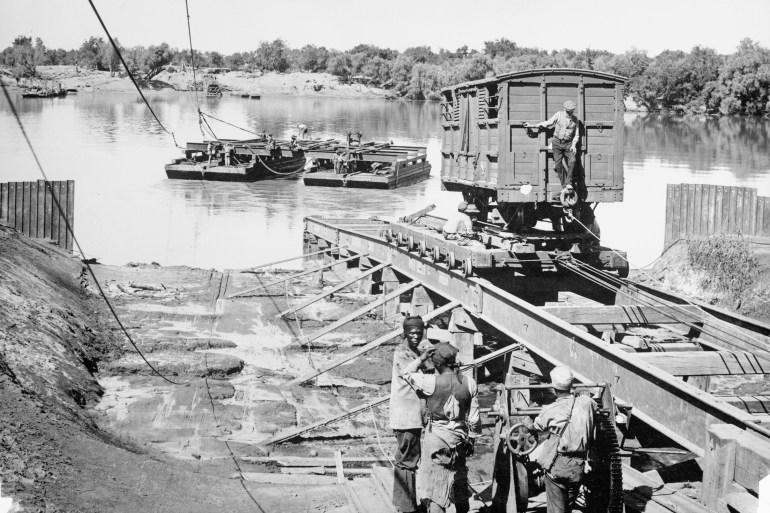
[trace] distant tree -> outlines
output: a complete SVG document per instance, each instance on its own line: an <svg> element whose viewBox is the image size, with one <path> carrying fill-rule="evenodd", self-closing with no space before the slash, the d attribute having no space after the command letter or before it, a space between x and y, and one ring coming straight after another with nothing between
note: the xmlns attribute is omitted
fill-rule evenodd
<svg viewBox="0 0 770 513"><path fill-rule="evenodd" d="M483 53L493 59L499 56L505 59L510 59L518 54L518 48L515 42L511 41L506 38L501 38L494 41L485 41Z"/></svg>
<svg viewBox="0 0 770 513"><path fill-rule="evenodd" d="M42 64L46 57L46 48L43 42L40 38L36 39L34 45L31 37L19 36L14 39L10 49L5 56L5 64L13 68L14 75L18 78L25 77L37 77L37 66Z"/></svg>
<svg viewBox="0 0 770 513"><path fill-rule="evenodd" d="M77 53L78 66L94 70L100 68L100 58L101 50L104 44L104 39L92 36L84 41Z"/></svg>
<svg viewBox="0 0 770 513"><path fill-rule="evenodd" d="M362 74L370 78L374 84L385 87L392 86L390 83L392 67L392 62L377 56L375 56L365 64L362 70Z"/></svg>
<svg viewBox="0 0 770 513"><path fill-rule="evenodd" d="M402 54L407 57L412 59L416 63L434 63L438 61L438 56L432 51L430 47L426 46L420 46L416 47L411 47L406 49Z"/></svg>
<svg viewBox="0 0 770 513"><path fill-rule="evenodd" d="M143 62L141 64L141 71L144 75L144 79L149 81L160 73L164 67L172 62L176 52L176 50L172 48L165 42L157 46L150 46L144 56Z"/></svg>
<svg viewBox="0 0 770 513"><path fill-rule="evenodd" d="M334 56L329 59L327 67L327 72L339 77L344 81L349 81L353 73L352 72L353 69L350 55L346 53L342 53Z"/></svg>
<svg viewBox="0 0 770 513"><path fill-rule="evenodd" d="M718 112L724 115L738 114L753 115L770 115L770 52L767 48L761 47L759 43L747 38L741 41L738 47L737 52L727 57L715 82L708 88L706 102L707 109L712 112Z"/></svg>
<svg viewBox="0 0 770 513"><path fill-rule="evenodd" d="M113 47L111 43L107 41L102 41L101 44L98 57L99 61L98 69L110 71L110 77L114 76L115 72L121 65L118 53ZM115 39L115 43L120 51L122 52L119 41Z"/></svg>
<svg viewBox="0 0 770 513"><path fill-rule="evenodd" d="M398 56L398 52L395 50L389 49L367 44L359 44L349 50L347 53L351 54L364 53L370 59L375 57L379 57L386 60L393 60Z"/></svg>
<svg viewBox="0 0 770 513"><path fill-rule="evenodd" d="M225 66L225 59L223 55L216 51L208 52L208 57L212 67L220 68Z"/></svg>
<svg viewBox="0 0 770 513"><path fill-rule="evenodd" d="M225 66L232 69L240 69L250 60L250 56L246 53L242 52L237 52L230 55L225 58Z"/></svg>
<svg viewBox="0 0 770 513"><path fill-rule="evenodd" d="M405 96L410 99L419 100L424 100L434 95L432 94L440 88L438 77L438 68L436 65L421 63L417 63L413 66L408 87Z"/></svg>
<svg viewBox="0 0 770 513"><path fill-rule="evenodd" d="M283 72L290 68L290 62L288 58L288 49L284 40L277 39L271 42L262 42L256 51L254 57L256 66L265 70Z"/></svg>
<svg viewBox="0 0 770 513"><path fill-rule="evenodd" d="M474 53L466 62L465 68L462 76L462 80L467 81L478 80L494 74L494 70L492 61L488 55L478 53Z"/></svg>
<svg viewBox="0 0 770 513"><path fill-rule="evenodd" d="M401 53L393 62L391 74L391 81L392 87L398 94L402 96L407 94L411 80L412 70L415 64L411 58Z"/></svg>
<svg viewBox="0 0 770 513"><path fill-rule="evenodd" d="M324 47L317 47L313 45L306 45L299 50L298 61L298 66L300 70L311 72L317 72L326 69L330 55L328 50Z"/></svg>

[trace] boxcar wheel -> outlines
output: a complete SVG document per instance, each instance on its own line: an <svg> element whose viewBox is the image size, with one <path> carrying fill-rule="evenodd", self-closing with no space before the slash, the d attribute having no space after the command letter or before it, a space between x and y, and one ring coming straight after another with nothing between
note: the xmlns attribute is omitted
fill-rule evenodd
<svg viewBox="0 0 770 513"><path fill-rule="evenodd" d="M453 251L450 251L448 255L447 264L449 269L453 269L455 267L456 263L455 255Z"/></svg>
<svg viewBox="0 0 770 513"><path fill-rule="evenodd" d="M469 257L470 258L466 258L463 262L463 269L462 267L463 275L464 277L468 277L472 275L473 273L473 266L471 258Z"/></svg>
<svg viewBox="0 0 770 513"><path fill-rule="evenodd" d="M424 258L427 254L427 248L425 240L421 240L419 243L419 256Z"/></svg>
<svg viewBox="0 0 770 513"><path fill-rule="evenodd" d="M435 263L439 262L441 258L441 254L439 246L434 246L432 250L433 259Z"/></svg>

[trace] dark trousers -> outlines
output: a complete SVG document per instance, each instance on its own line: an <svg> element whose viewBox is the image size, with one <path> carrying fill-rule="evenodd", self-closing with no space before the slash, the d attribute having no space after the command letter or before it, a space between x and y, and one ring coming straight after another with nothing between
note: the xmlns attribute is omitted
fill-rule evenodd
<svg viewBox="0 0 770 513"><path fill-rule="evenodd" d="M573 505L577 497L584 474L584 467L585 459L558 455L550 471L546 473L545 480L545 485L547 501L547 513L563 513L571 511Z"/></svg>
<svg viewBox="0 0 770 513"><path fill-rule="evenodd" d="M571 140L564 140L554 137L551 139L554 162L554 167L563 188L573 183L573 177L576 160L576 154L571 151Z"/></svg>
<svg viewBox="0 0 770 513"><path fill-rule="evenodd" d="M421 449L421 428L407 430L394 430L397 442L397 449L394 460L393 504L401 513L412 512L417 509L416 490L416 471L420 461Z"/></svg>

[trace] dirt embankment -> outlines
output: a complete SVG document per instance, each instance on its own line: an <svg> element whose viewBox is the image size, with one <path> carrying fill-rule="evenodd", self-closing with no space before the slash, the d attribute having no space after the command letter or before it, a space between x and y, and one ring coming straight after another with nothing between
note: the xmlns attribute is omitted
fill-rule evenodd
<svg viewBox="0 0 770 513"><path fill-rule="evenodd" d="M313 96L356 98L393 98L393 92L361 84L342 84L337 76L326 73L311 73L297 72L293 73L257 72L234 71L205 77L208 82L213 77L223 90L225 95L229 94ZM90 70L61 65L63 66L41 66L37 68L41 80L48 81L55 86L77 89L82 92L94 91L133 92L135 87L129 77L116 75L112 77L109 72ZM191 90L194 82L193 72L178 71L172 72L164 71L148 82L141 82L142 87L147 89L170 92ZM25 85L26 81L17 82L11 75L9 70L0 69L0 78L6 84L12 87ZM205 80L201 73L197 73L195 79L199 82Z"/></svg>
<svg viewBox="0 0 770 513"><path fill-rule="evenodd" d="M750 239L737 236L723 236L719 235L702 241L690 241L680 240L667 249L650 270L636 273L636 279L642 282L658 281L687 296L766 322L770 322L770 246L767 241Z"/></svg>

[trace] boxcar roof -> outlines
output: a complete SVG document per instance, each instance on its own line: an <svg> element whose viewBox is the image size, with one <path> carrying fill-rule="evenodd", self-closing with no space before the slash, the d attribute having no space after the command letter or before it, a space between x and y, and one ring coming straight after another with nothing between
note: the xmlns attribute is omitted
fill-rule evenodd
<svg viewBox="0 0 770 513"><path fill-rule="evenodd" d="M446 91L476 87L512 79L546 75L558 75L562 76L569 75L574 75L589 76L595 78L602 79L619 83L625 83L628 79L621 76L594 70L590 70L570 68L541 68L507 73L479 80L466 82L442 88L442 92Z"/></svg>

